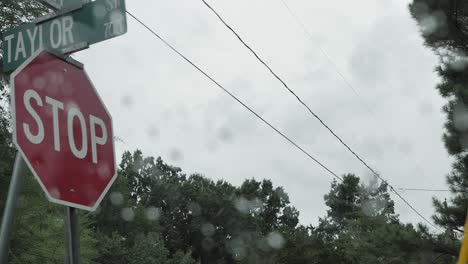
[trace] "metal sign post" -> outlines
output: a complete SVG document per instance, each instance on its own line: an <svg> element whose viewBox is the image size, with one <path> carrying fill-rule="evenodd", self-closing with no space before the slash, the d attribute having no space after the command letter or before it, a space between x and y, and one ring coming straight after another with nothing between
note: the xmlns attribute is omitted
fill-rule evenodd
<svg viewBox="0 0 468 264"><path fill-rule="evenodd" d="M66 253L66 259L65 264L81 264L80 259L80 242L79 225L79 221L78 212L76 208L66 206L65 209L65 218L66 240L67 241L66 248L67 246Z"/></svg>
<svg viewBox="0 0 468 264"><path fill-rule="evenodd" d="M17 207L18 207L18 200L25 173L26 173L26 165L20 153L17 152L14 167L12 177L10 182L8 194L5 206L1 224L0 229L0 263L7 263L8 259L9 243Z"/></svg>

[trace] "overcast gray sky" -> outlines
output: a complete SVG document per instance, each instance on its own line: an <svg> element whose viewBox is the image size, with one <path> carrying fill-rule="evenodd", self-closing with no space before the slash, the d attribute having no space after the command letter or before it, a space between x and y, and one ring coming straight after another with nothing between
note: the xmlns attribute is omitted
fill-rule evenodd
<svg viewBox="0 0 468 264"><path fill-rule="evenodd" d="M446 189L445 176L449 171L451 162L441 142L445 117L440 110L444 102L434 88L439 80L433 70L437 63L437 57L424 46L416 24L409 14L406 0L383 1L379 0L346 1L285 0L294 12L302 19L315 41L310 40L279 0L219 0L209 1L245 40L270 64L319 116L359 154L395 187ZM237 185L247 178L268 178L288 192L292 202L300 211L302 224L316 223L325 213L323 195L329 191L333 177L284 140L166 47L128 16L128 33L121 37L95 45L75 57L83 63L113 117L115 134L124 141L116 145L118 157L125 150L141 149L145 155L160 156L169 163L182 167L186 173L199 172L212 179L224 179ZM293 98L199 0L128 0L127 8L198 64L218 81L338 174L355 173L366 181L372 177L369 171L351 154ZM448 193L406 192L401 194L429 219L433 212L431 197L435 195L443 199ZM408 222L420 222L420 218L393 195L401 220ZM316 44L324 49L359 94L359 98L347 87Z"/></svg>

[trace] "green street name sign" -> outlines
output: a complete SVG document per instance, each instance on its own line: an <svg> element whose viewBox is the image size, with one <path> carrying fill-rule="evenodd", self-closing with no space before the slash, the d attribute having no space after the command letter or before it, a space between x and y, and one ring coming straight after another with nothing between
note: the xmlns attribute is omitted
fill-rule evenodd
<svg viewBox="0 0 468 264"><path fill-rule="evenodd" d="M3 72L10 72L18 67L38 49L47 48L64 54L85 48L89 45L109 39L123 34L127 32L127 26L125 10L125 0L98 0L84 5L80 8L68 13L62 14L45 21L25 24L3 33L2 37L3 61Z"/></svg>

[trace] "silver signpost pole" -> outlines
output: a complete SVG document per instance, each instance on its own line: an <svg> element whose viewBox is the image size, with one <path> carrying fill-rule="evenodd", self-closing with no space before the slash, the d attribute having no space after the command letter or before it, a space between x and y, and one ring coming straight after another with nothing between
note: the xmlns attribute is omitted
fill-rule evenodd
<svg viewBox="0 0 468 264"><path fill-rule="evenodd" d="M0 229L0 263L7 263L8 259L9 243L17 207L19 198L20 190L22 186L26 171L26 165L20 153L17 152L14 167L12 177L10 182L8 194L5 206Z"/></svg>
<svg viewBox="0 0 468 264"><path fill-rule="evenodd" d="M67 206L65 209L65 223L67 247L66 261L65 264L80 264L80 244L79 223L78 212L76 208L71 207Z"/></svg>

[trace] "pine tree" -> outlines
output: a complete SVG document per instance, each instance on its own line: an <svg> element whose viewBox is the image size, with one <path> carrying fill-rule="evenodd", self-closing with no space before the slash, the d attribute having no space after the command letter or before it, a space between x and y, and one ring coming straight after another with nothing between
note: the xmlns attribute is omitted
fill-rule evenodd
<svg viewBox="0 0 468 264"><path fill-rule="evenodd" d="M435 223L446 229L447 239L456 240L463 232L463 227L467 213L468 197L468 93L468 2L457 0L413 0L409 7L411 13L420 27L426 46L432 49L440 59L435 71L441 76L441 81L436 87L439 92L447 101L443 109L447 117L443 139L448 153L454 157L455 161L451 172L446 177L453 197L447 201L433 199L436 212L434 217Z"/></svg>

